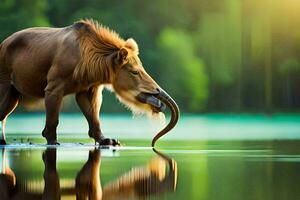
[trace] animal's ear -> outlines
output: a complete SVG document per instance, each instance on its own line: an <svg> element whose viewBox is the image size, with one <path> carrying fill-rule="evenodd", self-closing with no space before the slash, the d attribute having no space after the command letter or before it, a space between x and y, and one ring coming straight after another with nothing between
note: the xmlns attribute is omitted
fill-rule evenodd
<svg viewBox="0 0 300 200"><path fill-rule="evenodd" d="M128 54L128 50L126 48L122 48L118 51L117 56L117 62L120 64L124 62L127 58Z"/></svg>

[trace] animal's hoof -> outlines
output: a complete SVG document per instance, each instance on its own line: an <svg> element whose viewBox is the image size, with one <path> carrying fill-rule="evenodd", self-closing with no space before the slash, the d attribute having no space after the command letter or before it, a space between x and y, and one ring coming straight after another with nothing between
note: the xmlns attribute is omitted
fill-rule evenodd
<svg viewBox="0 0 300 200"><path fill-rule="evenodd" d="M100 146L121 146L121 144L118 140L114 139L107 138L103 138L102 140L101 138L98 142Z"/></svg>
<svg viewBox="0 0 300 200"><path fill-rule="evenodd" d="M56 141L49 141L48 140L47 145L59 145L61 144Z"/></svg>
<svg viewBox="0 0 300 200"><path fill-rule="evenodd" d="M0 140L0 145L6 145L7 144L5 140L3 139Z"/></svg>

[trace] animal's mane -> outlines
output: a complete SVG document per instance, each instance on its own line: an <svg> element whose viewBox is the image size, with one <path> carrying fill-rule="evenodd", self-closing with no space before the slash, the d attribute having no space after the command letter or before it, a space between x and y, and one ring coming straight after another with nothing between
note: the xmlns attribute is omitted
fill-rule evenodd
<svg viewBox="0 0 300 200"><path fill-rule="evenodd" d="M112 77L113 73L112 64L113 66L113 59L121 48L126 48L130 55L138 55L138 47L135 41L132 39L125 40L120 37L119 34L112 30L93 20L81 20L73 25L77 31L80 48L81 55L81 59L74 71L74 78L79 81L88 83L96 81L96 80L103 83L109 83Z"/></svg>

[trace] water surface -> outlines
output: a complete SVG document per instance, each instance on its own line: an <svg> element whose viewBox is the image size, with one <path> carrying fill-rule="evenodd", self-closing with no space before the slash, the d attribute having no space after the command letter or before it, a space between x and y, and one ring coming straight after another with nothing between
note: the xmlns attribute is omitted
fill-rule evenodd
<svg viewBox="0 0 300 200"><path fill-rule="evenodd" d="M152 150L149 145L157 127L144 119L133 119L128 116L104 116L102 121L104 133L108 136L115 137L121 140L123 147L99 149L87 136L87 126L83 117L79 115L62 115L60 122L59 135L60 146L52 147L45 145L40 133L44 124L44 115L37 115L14 115L8 120L7 138L10 145L0 147L0 189L1 199L136 199L203 199L216 200L220 199L237 200L243 199L250 200L290 200L300 199L300 120L299 115L276 115L272 116L256 115L243 115L239 116L229 115L183 116L177 128L156 143L158 152Z"/></svg>
<svg viewBox="0 0 300 200"><path fill-rule="evenodd" d="M99 149L91 145L83 145L72 143L65 143L58 147L48 147L44 145L14 144L1 148L2 157L1 193L7 199L77 199L115 199L243 199L299 199L300 195L299 185L300 170L300 160L299 141L261 141L251 142L247 141L207 142L189 142L186 148L182 147L178 148L176 142L165 142L165 147L160 150L160 154L147 147L128 146L119 148ZM133 144L136 141L127 141ZM135 144L141 144L140 140Z"/></svg>

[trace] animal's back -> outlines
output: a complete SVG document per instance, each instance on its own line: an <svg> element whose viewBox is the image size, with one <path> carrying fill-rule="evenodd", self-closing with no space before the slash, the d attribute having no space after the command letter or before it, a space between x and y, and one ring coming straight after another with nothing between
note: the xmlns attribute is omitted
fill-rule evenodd
<svg viewBox="0 0 300 200"><path fill-rule="evenodd" d="M3 41L0 53L0 80L10 81L17 89L22 94L39 97L44 97L44 89L47 84L47 74L52 65L53 61L57 55L60 48L62 48L65 38L69 37L69 35L73 33L71 28L67 27L68 28L31 28L20 31L13 34L4 41Z"/></svg>
<svg viewBox="0 0 300 200"><path fill-rule="evenodd" d="M6 66L12 65L15 60L14 56L20 57L19 54L29 52L30 50L30 55L37 52L41 54L47 52L51 52L55 46L57 40L59 40L58 36L60 35L61 29L51 28L29 28L15 33L10 36L2 42L2 49L1 47L2 56L4 56L5 64Z"/></svg>

